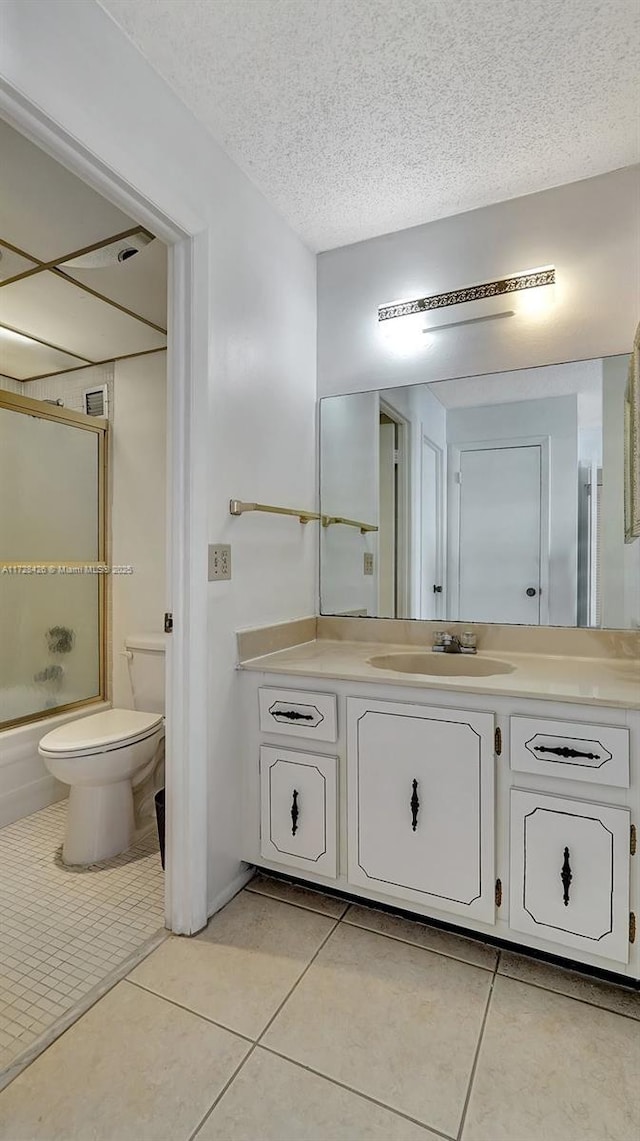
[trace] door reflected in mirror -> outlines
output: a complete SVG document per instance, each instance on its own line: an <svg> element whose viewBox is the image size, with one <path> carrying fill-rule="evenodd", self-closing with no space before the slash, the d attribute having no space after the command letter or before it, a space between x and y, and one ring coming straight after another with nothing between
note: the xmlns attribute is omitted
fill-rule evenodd
<svg viewBox="0 0 640 1141"><path fill-rule="evenodd" d="M321 401L321 610L322 614L537 625L627 628L640 624L640 542L624 543L624 425L628 356L620 356L326 398Z"/></svg>

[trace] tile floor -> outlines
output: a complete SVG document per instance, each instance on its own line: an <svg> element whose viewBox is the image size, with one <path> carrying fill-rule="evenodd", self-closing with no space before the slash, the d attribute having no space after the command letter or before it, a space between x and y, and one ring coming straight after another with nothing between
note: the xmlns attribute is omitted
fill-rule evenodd
<svg viewBox="0 0 640 1141"><path fill-rule="evenodd" d="M67 802L62 801L0 830L0 1073L75 1007L152 936L164 927L164 883L156 836L152 833L121 856L85 869L69 869L62 864L60 856Z"/></svg>
<svg viewBox="0 0 640 1141"><path fill-rule="evenodd" d="M424 925L258 876L195 939L168 938L0 1094L0 1141L293 1141L635 1141L640 1131L640 995L486 946Z"/></svg>

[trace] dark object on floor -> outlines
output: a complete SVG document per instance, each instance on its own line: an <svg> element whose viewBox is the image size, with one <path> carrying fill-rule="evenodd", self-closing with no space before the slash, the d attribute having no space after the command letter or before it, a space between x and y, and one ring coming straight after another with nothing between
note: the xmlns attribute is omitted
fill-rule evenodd
<svg viewBox="0 0 640 1141"><path fill-rule="evenodd" d="M156 793L154 798L155 803L157 826L162 868L165 869L165 789L162 789Z"/></svg>

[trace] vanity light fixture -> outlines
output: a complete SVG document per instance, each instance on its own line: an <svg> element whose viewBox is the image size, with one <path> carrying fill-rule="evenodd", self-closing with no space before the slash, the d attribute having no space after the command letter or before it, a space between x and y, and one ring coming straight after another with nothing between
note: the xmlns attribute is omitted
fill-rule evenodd
<svg viewBox="0 0 640 1141"><path fill-rule="evenodd" d="M514 309L505 307L505 300L511 306L513 295L555 284L555 266L546 266L512 274L502 278L416 299L393 302L378 306L378 324L397 318L406 318L418 315L427 315L427 324L423 331L429 333L436 328L480 320L487 317L512 315ZM462 315L459 306L476 303L468 317Z"/></svg>

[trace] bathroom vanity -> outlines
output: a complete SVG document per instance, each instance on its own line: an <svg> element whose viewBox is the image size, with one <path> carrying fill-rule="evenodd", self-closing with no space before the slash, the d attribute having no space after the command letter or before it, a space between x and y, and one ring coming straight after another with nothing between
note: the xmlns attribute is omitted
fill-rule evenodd
<svg viewBox="0 0 640 1141"><path fill-rule="evenodd" d="M638 481L627 429L639 395L628 355L376 390L363 376L364 391L325 397L320 403L320 513L299 515L300 523L319 523L320 615L315 631L274 653L269 643L240 655L243 665L244 860L501 940L640 979L636 924L640 903L636 830L640 813L640 536L627 520ZM260 504L238 504L239 510L280 510Z"/></svg>
<svg viewBox="0 0 640 1141"><path fill-rule="evenodd" d="M243 662L241 679L244 726L243 858L250 863L500 939L638 979L640 975L636 922L640 907L636 829L640 813L640 679L636 661L620 659L588 659L493 651L475 658L478 676L414 674L370 663L410 665L399 656L417 648L322 639ZM491 660L501 664L505 672L491 672Z"/></svg>

